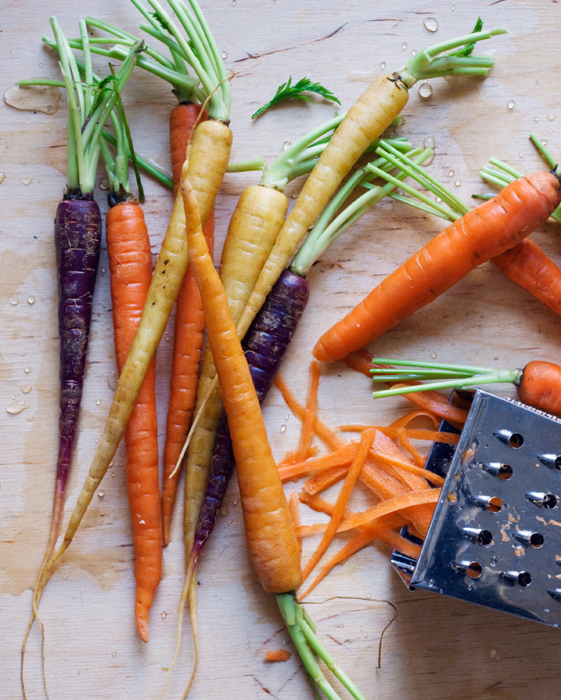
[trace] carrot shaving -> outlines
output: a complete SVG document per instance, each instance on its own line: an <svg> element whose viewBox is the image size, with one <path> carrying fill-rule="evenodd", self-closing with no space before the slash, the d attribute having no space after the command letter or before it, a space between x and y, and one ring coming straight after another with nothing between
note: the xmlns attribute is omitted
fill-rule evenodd
<svg viewBox="0 0 561 700"><path fill-rule="evenodd" d="M314 431L313 430L315 420L317 416L318 396L319 383L321 372L320 364L314 360L310 364L310 382L304 419L303 421L299 445L297 453L297 461L303 461L306 457L311 446Z"/></svg>
<svg viewBox="0 0 561 700"><path fill-rule="evenodd" d="M321 542L303 570L302 579L304 582L315 567L329 546L335 534L345 515L345 509L352 490L355 484L376 435L376 431L370 430L362 433L359 449L353 462L347 474L345 481L337 499L331 518Z"/></svg>
<svg viewBox="0 0 561 700"><path fill-rule="evenodd" d="M423 410L414 410L399 418L391 423L389 427L396 428L406 428L411 422L417 418L421 417L425 417L431 420L431 421L436 429L438 426L438 422L434 414L430 412Z"/></svg>
<svg viewBox="0 0 561 700"><path fill-rule="evenodd" d="M420 454L412 444L405 430L406 429L398 429L398 438L401 443L406 450L410 453L414 461L417 466L422 467L425 463L426 459Z"/></svg>
<svg viewBox="0 0 561 700"><path fill-rule="evenodd" d="M311 475L325 470L331 467L350 464L355 456L358 449L359 443L355 442L347 445L335 451L319 457L306 460L292 465L279 467L279 472L282 481Z"/></svg>
<svg viewBox="0 0 561 700"><path fill-rule="evenodd" d="M325 424L320 419L316 417L313 424L314 432L327 447L333 450L338 449L347 443ZM304 419L306 409L297 402L294 396L286 384L280 373L275 377L275 384L280 391L285 401L290 409L300 420Z"/></svg>
<svg viewBox="0 0 561 700"><path fill-rule="evenodd" d="M269 650L264 653L264 661L269 662L285 662L291 658L291 652L285 649L278 649L276 650Z"/></svg>
<svg viewBox="0 0 561 700"><path fill-rule="evenodd" d="M348 465L342 465L333 467L323 472L317 474L305 481L302 487L305 491L311 495L315 495L324 491L342 479L346 474L348 470Z"/></svg>
<svg viewBox="0 0 561 700"><path fill-rule="evenodd" d="M391 438L399 438L399 434L405 434L409 439L422 440L433 442L439 442L447 444L457 444L459 440L458 434L439 431L415 429L403 428L394 428L391 426L374 426L355 424L346 424L337 426L337 430L343 432L362 432L369 428L375 429Z"/></svg>
<svg viewBox="0 0 561 700"><path fill-rule="evenodd" d="M301 525L300 510L299 506L300 504L300 500L297 492L295 491L290 494L289 500L289 508L291 517L295 528L299 527ZM300 557L300 561L302 556L302 541L299 537L298 542L298 546Z"/></svg>

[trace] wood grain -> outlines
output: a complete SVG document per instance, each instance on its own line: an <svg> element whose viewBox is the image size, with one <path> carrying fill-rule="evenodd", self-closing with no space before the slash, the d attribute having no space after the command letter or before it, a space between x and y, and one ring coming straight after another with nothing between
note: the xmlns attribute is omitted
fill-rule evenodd
<svg viewBox="0 0 561 700"><path fill-rule="evenodd" d="M306 76L329 87L347 107L382 69L398 69L412 50L470 30L480 14L488 27L506 25L512 33L485 43L479 51L492 54L497 66L486 81L453 78L432 80L433 98L423 101L414 87L401 130L415 144L434 137L437 155L430 169L468 201L472 193L488 190L476 173L492 154L525 171L541 167L527 137L535 129L555 154L561 150L561 100L555 87L561 64L555 30L561 24L561 5L543 0L469 1L452 0L376 2L321 0L207 0L201 4L220 46L227 50L227 68L241 72L232 83L233 160L259 155L274 158L286 140L291 141L333 115L333 106L318 100L315 106L287 103L253 123L249 117L286 79ZM21 112L1 104L0 258L0 408L21 400L30 405L17 416L0 410L0 428L3 439L0 479L0 697L21 698L19 682L20 645L31 604L31 587L47 539L57 442L58 363L53 216L65 183L65 100L56 114ZM370 546L333 574L311 595L309 608L325 643L369 698L515 700L558 697L558 631L427 593L409 593L389 567L387 551ZM150 618L150 643L146 646L136 637L133 615L134 588L131 534L120 450L74 542L47 588L40 611L46 626L46 670L51 699L114 698L141 700L158 697L174 652L176 612L185 567L179 518L175 519L172 542L165 552L165 572ZM296 655L283 664L263 664L263 650L289 645L273 598L261 590L247 560L236 484L232 484L225 508L198 570L202 660L191 698L311 698ZM558 360L561 332L558 318L486 266L375 343L376 353L509 367L521 366L531 358ZM442 226L439 222L385 201L344 235L311 271L311 303L284 365L283 375L304 401L310 350L318 336ZM115 386L107 255L104 249L97 287L79 437L68 494L67 516L93 456ZM2 9L2 93L18 79L38 75L58 76L55 56L41 46L40 37L50 31L46 9L23 0L13 0ZM390 421L403 411L404 399L373 403L368 382L339 364L327 369L320 388L321 416L330 424ZM168 163L167 120L174 98L164 83L139 71L127 87L125 99L138 150L163 163ZM47 6L71 36L81 12L91 12L133 32L139 19L132 5L104 0L81 4L55 0ZM275 389L267 401L264 412L275 454L280 457L297 442L298 426ZM146 179L146 216L156 254L173 201L170 195ZM257 175L228 175L217 205L217 259L237 196ZM30 699L43 698L39 659L39 634L33 631L25 673ZM158 407L163 427L169 377L169 330L158 354ZM167 696L178 697L192 669L192 648L186 624L183 651ZM557 261L561 253L558 226L548 224L532 237ZM400 614L385 636L381 670L377 666L379 636L394 612L386 600L395 604ZM433 35L422 26L425 17L437 17L439 30ZM103 205L106 192L95 191Z"/></svg>

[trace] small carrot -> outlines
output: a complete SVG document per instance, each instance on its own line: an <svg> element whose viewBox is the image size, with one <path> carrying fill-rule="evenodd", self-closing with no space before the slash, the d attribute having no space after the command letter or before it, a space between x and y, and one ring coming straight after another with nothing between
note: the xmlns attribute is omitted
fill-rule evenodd
<svg viewBox="0 0 561 700"><path fill-rule="evenodd" d="M127 138L124 114L119 110L112 120L115 128L117 152L114 158L106 144L102 146L110 190L108 197L109 208L106 219L106 236L111 276L111 291L116 359L119 374L124 365L142 314L152 276L152 258L148 233L142 208L129 190L128 167L130 145ZM136 589L135 617L138 632L144 642L148 642L148 616L154 594L161 578L162 566L162 536L158 460L158 439L155 388L155 367L152 361L140 391L125 432L127 486L133 531Z"/></svg>
<svg viewBox="0 0 561 700"><path fill-rule="evenodd" d="M417 253L390 275L342 320L337 323L318 340L313 351L314 357L322 362L343 359L350 353L363 347L439 296L477 266L515 246L548 218L561 201L561 184L555 171L537 173L514 181L502 190L497 196L465 214L436 236ZM418 174L416 165L407 165L405 156L396 152L393 157L394 162L400 162L418 181L426 178ZM393 177L376 168L378 175L393 182ZM429 200L435 210L441 206ZM409 187L401 185L405 190L410 191Z"/></svg>
<svg viewBox="0 0 561 700"><path fill-rule="evenodd" d="M487 368L400 360L389 360L390 362L407 367L412 367L411 371L418 375L423 375L432 380L439 380L439 376L450 377L451 373L457 373L452 378L419 385L406 391L423 391L427 388L441 388L461 386L474 386L483 384L512 383L516 386L520 400L529 405L557 416L561 416L561 366L545 361L531 361L523 369L507 370L495 370ZM401 387L373 393L374 398L400 394L405 388ZM384 370L375 370L374 377L378 378L378 373Z"/></svg>
<svg viewBox="0 0 561 700"><path fill-rule="evenodd" d="M278 649L276 650L267 650L264 655L264 661L269 662L282 662L287 661L291 658L292 654L288 650L284 649Z"/></svg>

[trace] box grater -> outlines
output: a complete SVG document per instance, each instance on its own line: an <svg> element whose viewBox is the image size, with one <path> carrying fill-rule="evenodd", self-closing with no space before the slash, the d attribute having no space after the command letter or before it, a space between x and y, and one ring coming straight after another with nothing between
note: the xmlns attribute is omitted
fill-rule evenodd
<svg viewBox="0 0 561 700"><path fill-rule="evenodd" d="M428 457L427 468L447 476L424 543L403 533L423 546L419 558L415 560L397 551L392 552L391 562L409 587L426 589L556 627L561 623L561 420L516 402L478 390L474 393L468 417L456 448L436 442ZM457 391L454 403L465 403L471 392ZM440 430L459 432L445 422Z"/></svg>

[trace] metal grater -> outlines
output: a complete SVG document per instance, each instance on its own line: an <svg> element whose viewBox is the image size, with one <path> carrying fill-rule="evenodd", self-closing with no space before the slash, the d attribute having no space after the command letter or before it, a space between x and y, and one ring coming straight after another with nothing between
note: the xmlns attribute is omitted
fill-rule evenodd
<svg viewBox="0 0 561 700"><path fill-rule="evenodd" d="M394 551L390 561L411 589L420 588L437 592L556 627L561 626L561 420L516 402L478 390L475 394L468 417L456 449L438 442L433 447L426 466L434 471L447 471L446 480L418 560ZM440 429L455 430L451 425Z"/></svg>

